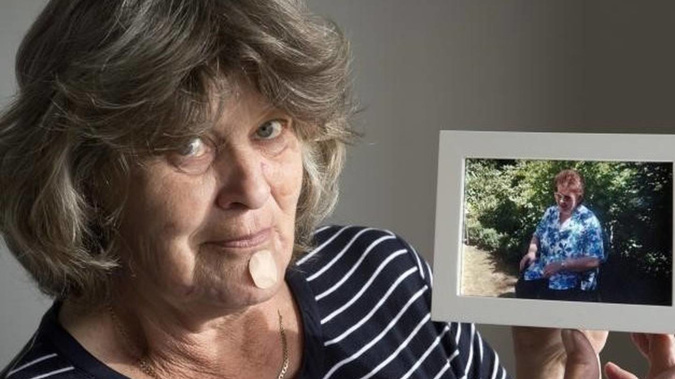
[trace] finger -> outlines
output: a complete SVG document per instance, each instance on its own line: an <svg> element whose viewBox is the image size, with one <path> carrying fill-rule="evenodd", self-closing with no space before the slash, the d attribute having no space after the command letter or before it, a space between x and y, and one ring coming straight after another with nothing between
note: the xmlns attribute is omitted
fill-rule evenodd
<svg viewBox="0 0 675 379"><path fill-rule="evenodd" d="M520 271L522 271L526 266L529 261L529 259L526 255L520 262Z"/></svg>
<svg viewBox="0 0 675 379"><path fill-rule="evenodd" d="M545 266L543 272L544 276L549 277L555 273L554 265L552 264L550 264Z"/></svg>
<svg viewBox="0 0 675 379"><path fill-rule="evenodd" d="M647 336L647 340L649 341L649 346L648 357L650 365L649 374L653 376L666 371L675 367L675 342L672 335L662 334L652 334Z"/></svg>
<svg viewBox="0 0 675 379"><path fill-rule="evenodd" d="M593 347L584 334L577 330L572 330L566 329L561 332L562 341L567 355L567 361L565 365L565 372L564 379L600 379L601 373L599 359Z"/></svg>
<svg viewBox="0 0 675 379"><path fill-rule="evenodd" d="M648 359L649 357L649 343L648 334L642 333L631 333L630 336L631 340L643 356Z"/></svg>
<svg viewBox="0 0 675 379"><path fill-rule="evenodd" d="M675 379L675 368L662 372L659 375L655 376L647 376L647 379Z"/></svg>
<svg viewBox="0 0 675 379"><path fill-rule="evenodd" d="M599 354L603 349L606 343L609 333L608 331L588 330L583 330L583 332L592 345L596 353Z"/></svg>
<svg viewBox="0 0 675 379"><path fill-rule="evenodd" d="M645 356L648 355L649 351L649 334L643 333L632 333L630 334L631 340L636 346Z"/></svg>
<svg viewBox="0 0 675 379"><path fill-rule="evenodd" d="M608 379L638 379L638 377L625 370L624 370L615 364L610 362L605 365L605 374Z"/></svg>

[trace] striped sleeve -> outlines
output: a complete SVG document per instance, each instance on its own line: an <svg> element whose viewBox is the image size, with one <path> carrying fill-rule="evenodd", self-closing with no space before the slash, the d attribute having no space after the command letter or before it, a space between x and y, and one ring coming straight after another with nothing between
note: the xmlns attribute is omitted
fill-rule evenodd
<svg viewBox="0 0 675 379"><path fill-rule="evenodd" d="M112 371L92 356L69 334L57 322L58 310L61 303L55 302L43 317L37 330L28 342L18 354L0 373L0 379L87 379L98 378L123 379L124 377ZM112 373L113 375L101 374L105 372Z"/></svg>
<svg viewBox="0 0 675 379"><path fill-rule="evenodd" d="M82 378L81 374L76 374L75 367L61 357L51 348L36 340L37 333L17 357L15 360L10 363L0 375L1 379L42 379L51 378L55 379L74 378Z"/></svg>

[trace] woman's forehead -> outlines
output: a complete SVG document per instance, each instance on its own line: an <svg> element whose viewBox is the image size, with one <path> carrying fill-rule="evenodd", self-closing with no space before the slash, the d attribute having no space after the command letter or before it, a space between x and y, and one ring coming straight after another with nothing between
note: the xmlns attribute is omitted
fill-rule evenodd
<svg viewBox="0 0 675 379"><path fill-rule="evenodd" d="M246 81L238 80L225 93L216 95L213 100L218 104L224 116L235 113L252 113L267 112L276 109L270 100L263 95L251 84Z"/></svg>
<svg viewBox="0 0 675 379"><path fill-rule="evenodd" d="M557 188L557 192L562 195L576 195L579 193L580 189L576 186L560 184L555 188Z"/></svg>
<svg viewBox="0 0 675 379"><path fill-rule="evenodd" d="M244 125L257 124L264 121L264 119L273 115L280 117L280 116L289 117L288 113L274 105L274 104L251 85L245 83L238 84L225 93L214 94L210 99L214 112L213 129L227 129Z"/></svg>

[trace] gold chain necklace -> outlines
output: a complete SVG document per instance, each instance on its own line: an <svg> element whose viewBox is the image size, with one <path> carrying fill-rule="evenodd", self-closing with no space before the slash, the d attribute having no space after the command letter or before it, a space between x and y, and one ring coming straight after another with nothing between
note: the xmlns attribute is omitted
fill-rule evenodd
<svg viewBox="0 0 675 379"><path fill-rule="evenodd" d="M287 372L289 365L289 359L288 344L285 329L283 325L283 318L281 313L278 309L280 336L281 340L283 361L277 379L283 379ZM129 347L133 346L130 336L129 336L111 305L109 305L108 309L116 329ZM138 358L136 363L144 374L155 379L160 379L159 375L154 370L143 357L143 353L137 352Z"/></svg>
<svg viewBox="0 0 675 379"><path fill-rule="evenodd" d="M281 314L278 309L279 323L280 335L282 347L283 362L277 378L278 379L283 379L285 376L289 366L289 356L287 339L285 329L283 325L283 319Z"/></svg>

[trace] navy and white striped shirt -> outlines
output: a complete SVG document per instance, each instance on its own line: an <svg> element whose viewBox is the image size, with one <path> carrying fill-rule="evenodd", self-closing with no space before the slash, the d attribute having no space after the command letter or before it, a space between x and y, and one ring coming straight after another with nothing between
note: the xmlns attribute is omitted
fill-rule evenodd
<svg viewBox="0 0 675 379"><path fill-rule="evenodd" d="M302 312L305 344L300 378L340 378L507 378L508 374L499 363L498 356L481 338L474 325L454 323L450 324L431 322L430 311L432 273L430 268L405 241L388 231L354 226L329 226L316 231L316 249L301 258L288 271L286 278ZM45 316L36 335L17 358L0 375L1 379L84 378L124 378L86 352L57 322L58 303Z"/></svg>

